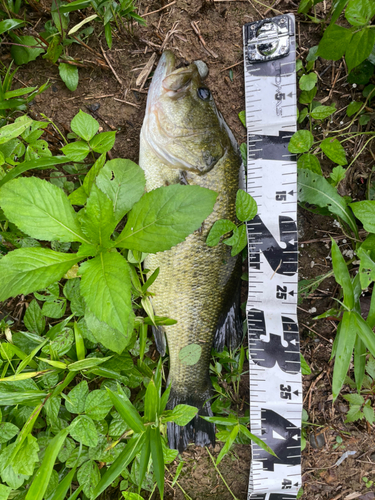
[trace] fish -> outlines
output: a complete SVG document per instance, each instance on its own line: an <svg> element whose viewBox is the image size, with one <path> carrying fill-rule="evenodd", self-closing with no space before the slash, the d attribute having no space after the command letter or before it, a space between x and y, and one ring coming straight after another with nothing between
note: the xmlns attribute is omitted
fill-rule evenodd
<svg viewBox="0 0 375 500"><path fill-rule="evenodd" d="M159 267L159 275L148 290L153 294L151 299L155 315L177 319L177 324L153 328L156 345L162 356L166 351L166 337L168 345L170 366L168 382L171 386L167 409L172 409L179 404L186 404L198 408L198 414L184 427L171 422L166 423L169 447L183 451L191 440L200 446L215 445L215 425L199 416L212 416L211 403L213 393L209 370L212 346L221 351L226 344L231 348L237 347L242 340L242 323L240 307L240 286L241 258L231 256L231 247L220 242L215 248L206 245L207 234L216 220L224 218L236 223L235 202L241 176L242 160L236 140L216 106L210 90L204 82L209 70L203 61L197 61L180 68L172 51L164 51L160 59L149 88L145 115L141 130L139 164L144 171L146 180L146 191L173 184L196 185L216 191L218 195L212 212L199 228L182 242L166 251L147 255L144 264L149 276ZM198 349L199 359L193 364L187 364L181 353L186 353L190 346Z"/></svg>

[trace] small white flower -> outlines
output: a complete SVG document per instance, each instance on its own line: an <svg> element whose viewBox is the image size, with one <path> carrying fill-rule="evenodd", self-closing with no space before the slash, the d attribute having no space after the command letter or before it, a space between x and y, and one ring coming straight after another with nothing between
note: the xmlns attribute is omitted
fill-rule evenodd
<svg viewBox="0 0 375 500"><path fill-rule="evenodd" d="M355 84L354 82L352 85L352 88L356 88L357 86L356 82Z"/></svg>
<svg viewBox="0 0 375 500"><path fill-rule="evenodd" d="M316 312L318 310L314 307L313 307L307 311L311 314L312 314Z"/></svg>
<svg viewBox="0 0 375 500"><path fill-rule="evenodd" d="M340 125L343 125L344 122L342 121L340 121Z"/></svg>

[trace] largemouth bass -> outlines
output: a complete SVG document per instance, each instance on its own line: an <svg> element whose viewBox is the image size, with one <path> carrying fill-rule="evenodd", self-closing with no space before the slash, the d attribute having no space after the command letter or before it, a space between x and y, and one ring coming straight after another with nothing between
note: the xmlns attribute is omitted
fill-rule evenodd
<svg viewBox="0 0 375 500"><path fill-rule="evenodd" d="M238 188L241 159L236 141L215 105L211 93L203 81L208 72L205 64L201 60L176 70L176 61L172 52L166 51L162 56L153 77L148 95L146 112L141 132L140 151L140 165L145 172L147 191L163 186L179 183L200 186L216 191L218 195L212 214L205 220L200 229L187 237L185 241L167 251L148 255L144 263L150 274L160 267L159 276L149 289L153 293L152 302L156 315L177 319L177 325L154 328L156 344L161 354L165 353L165 333L168 341L170 362L169 381L172 385L167 408L171 409L178 404L188 404L199 408L199 413L185 428L168 422L168 438L170 447L183 451L191 440L202 446L215 442L215 426L198 416L212 416L211 405L212 389L209 373L210 354L214 339L216 348L223 348L225 342L234 348L242 338L242 324L239 306L239 276L241 264L237 257L231 257L231 248L223 243L211 248L206 245L206 238L215 220L225 218L235 222L235 201ZM187 364L179 355L182 349L193 344L201 346L201 354L195 365Z"/></svg>

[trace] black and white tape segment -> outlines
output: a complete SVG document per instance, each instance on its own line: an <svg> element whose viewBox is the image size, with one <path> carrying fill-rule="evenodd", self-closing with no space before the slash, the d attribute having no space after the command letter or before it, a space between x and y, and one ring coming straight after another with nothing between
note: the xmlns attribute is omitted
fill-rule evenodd
<svg viewBox="0 0 375 500"><path fill-rule="evenodd" d="M277 459L253 443L248 498L252 500L294 500L301 485L301 423L302 401L299 341L297 318L297 296L298 286L297 263L298 259L296 214L297 204L297 172L296 159L288 150L288 143L296 128L295 20L293 15L287 14L244 25L244 47L246 114L248 145L247 178L247 191L258 203L258 215L247 224L249 251L249 290L247 306L247 315L249 339L250 379L250 421L251 431L267 443L276 453Z"/></svg>

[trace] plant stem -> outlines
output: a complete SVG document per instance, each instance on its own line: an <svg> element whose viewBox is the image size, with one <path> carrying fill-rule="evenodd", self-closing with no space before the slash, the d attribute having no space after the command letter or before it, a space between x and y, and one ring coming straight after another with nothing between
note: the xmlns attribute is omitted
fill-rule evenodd
<svg viewBox="0 0 375 500"><path fill-rule="evenodd" d="M217 472L228 490L232 496L234 500L239 500L234 494L228 485L218 468L212 455L207 447L205 447L210 457Z"/></svg>

